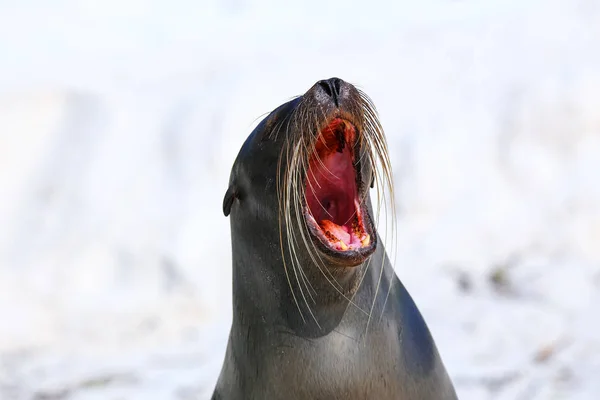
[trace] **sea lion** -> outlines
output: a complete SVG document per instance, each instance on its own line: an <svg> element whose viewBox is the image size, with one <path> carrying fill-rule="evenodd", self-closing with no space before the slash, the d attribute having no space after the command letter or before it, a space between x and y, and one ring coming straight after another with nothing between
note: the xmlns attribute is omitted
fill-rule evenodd
<svg viewBox="0 0 600 400"><path fill-rule="evenodd" d="M375 216L368 187L386 188L392 194L391 168L384 134L371 100L352 85L338 78L318 81L304 94L280 106L259 123L244 143L234 163L223 203L224 215L230 216L233 272L233 319L224 362L212 400L367 399L445 400L456 399L455 391L424 320L410 296L394 272L374 223Z"/></svg>

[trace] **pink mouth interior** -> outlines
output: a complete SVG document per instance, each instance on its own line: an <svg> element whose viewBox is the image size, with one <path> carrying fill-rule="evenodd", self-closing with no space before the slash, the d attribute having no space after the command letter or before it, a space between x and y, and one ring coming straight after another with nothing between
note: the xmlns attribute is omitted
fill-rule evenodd
<svg viewBox="0 0 600 400"><path fill-rule="evenodd" d="M335 250L340 251L353 250L368 246L370 242L370 236L365 232L356 183L356 170L354 164L353 148L356 137L356 131L351 124L337 117L322 131L315 145L315 152L309 162L306 189L306 196L309 213L309 222L315 228L321 240Z"/></svg>

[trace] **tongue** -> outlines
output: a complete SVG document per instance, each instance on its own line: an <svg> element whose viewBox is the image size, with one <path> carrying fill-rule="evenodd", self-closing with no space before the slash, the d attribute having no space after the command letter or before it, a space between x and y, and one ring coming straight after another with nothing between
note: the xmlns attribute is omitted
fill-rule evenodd
<svg viewBox="0 0 600 400"><path fill-rule="evenodd" d="M329 220L322 220L321 225L322 229L326 232L328 232L340 240L345 244L351 244L351 236L349 232L349 228L345 226L340 226L336 224Z"/></svg>

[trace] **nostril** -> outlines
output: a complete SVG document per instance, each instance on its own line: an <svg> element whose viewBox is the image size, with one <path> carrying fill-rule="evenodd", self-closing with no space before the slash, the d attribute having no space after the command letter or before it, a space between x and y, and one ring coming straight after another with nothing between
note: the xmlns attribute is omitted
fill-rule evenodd
<svg viewBox="0 0 600 400"><path fill-rule="evenodd" d="M342 86L343 81L338 78L330 78L330 79L318 81L318 84L326 95L332 100L336 107L339 107L339 99L341 98Z"/></svg>
<svg viewBox="0 0 600 400"><path fill-rule="evenodd" d="M318 83L329 97L333 97L332 87L330 86L330 82L327 80L322 80L318 82Z"/></svg>
<svg viewBox="0 0 600 400"><path fill-rule="evenodd" d="M338 78L332 78L331 80L330 78L331 86L336 97L339 97L341 93L341 80Z"/></svg>

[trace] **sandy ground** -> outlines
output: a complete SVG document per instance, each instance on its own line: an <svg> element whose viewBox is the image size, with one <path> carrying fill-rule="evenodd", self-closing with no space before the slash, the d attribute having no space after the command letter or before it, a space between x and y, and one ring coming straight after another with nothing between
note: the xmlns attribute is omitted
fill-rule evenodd
<svg viewBox="0 0 600 400"><path fill-rule="evenodd" d="M600 2L596 0L550 1L440 1L374 3L365 10L347 2L308 1L286 6L277 1L143 2L134 0L0 3L0 314L0 400L144 400L208 398L220 368L230 317L229 221L221 215L221 203L235 153L260 116L322 78L337 76L361 86L376 101L391 147L399 214L396 270L424 313L462 400L547 399L594 400L600 398Z"/></svg>

